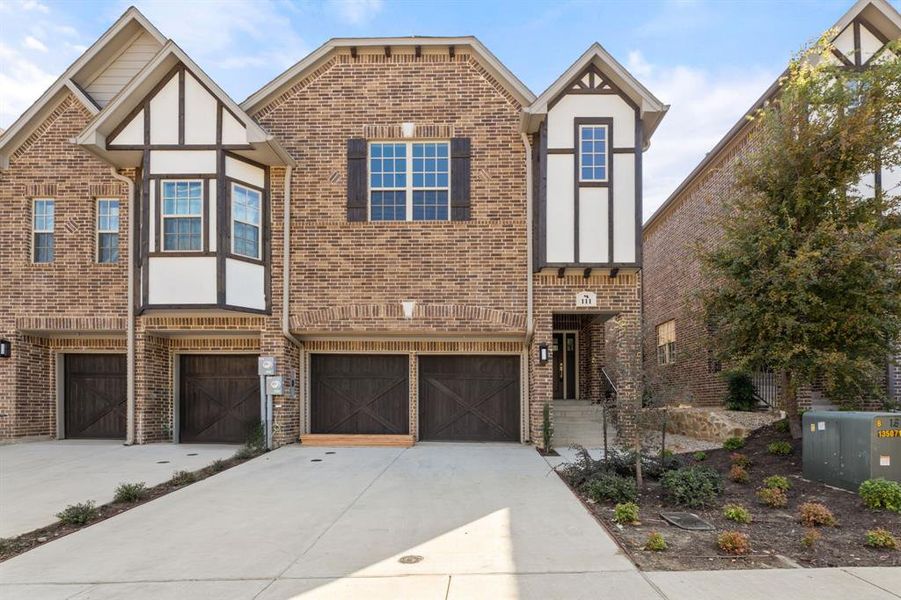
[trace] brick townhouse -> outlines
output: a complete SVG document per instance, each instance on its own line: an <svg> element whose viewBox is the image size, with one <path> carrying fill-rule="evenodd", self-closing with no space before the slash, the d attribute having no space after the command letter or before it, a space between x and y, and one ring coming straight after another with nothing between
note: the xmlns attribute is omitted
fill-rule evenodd
<svg viewBox="0 0 901 600"><path fill-rule="evenodd" d="M644 248L644 366L649 383L663 392L667 402L709 406L720 406L725 398L726 384L720 373L721 365L714 360L709 341L709 334L695 293L702 278L696 247L712 248L721 237L711 218L720 213L734 183L735 166L749 150L750 123L744 116L706 156L645 224L642 233ZM832 27L836 59L855 69L871 61L886 59L885 44L901 37L901 14L885 0L860 0ZM901 194L901 173L884 169L862 181L863 189L876 190L878 186L888 194ZM774 373L754 373L759 394L771 402L778 401L777 379ZM901 372L898 365L899 356L885 361L889 393L897 401L901 401ZM828 401L814 388L800 390L801 407L828 407ZM774 82L746 114L754 112L777 93L778 82Z"/></svg>
<svg viewBox="0 0 901 600"><path fill-rule="evenodd" d="M615 387L623 431L632 431L640 391L641 343L641 155L667 109L597 43L537 97L474 37L332 39L238 105L135 8L130 8L0 138L0 242L0 335L12 345L8 358L0 358L0 438L119 438L129 442L242 442L261 417L257 357L273 356L286 387L274 406L274 444L331 440L411 443L420 440L540 441L543 405L558 400L596 401Z"/></svg>

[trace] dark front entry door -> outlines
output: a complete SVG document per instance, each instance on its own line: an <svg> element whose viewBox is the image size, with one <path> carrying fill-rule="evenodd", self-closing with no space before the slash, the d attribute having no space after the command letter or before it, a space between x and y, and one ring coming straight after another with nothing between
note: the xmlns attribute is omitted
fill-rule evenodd
<svg viewBox="0 0 901 600"><path fill-rule="evenodd" d="M244 443L260 422L260 380L257 374L257 355L182 355L180 359L179 440L184 443L197 442Z"/></svg>
<svg viewBox="0 0 901 600"><path fill-rule="evenodd" d="M385 434L400 435L409 434L409 358L404 355L381 355L313 354L311 358L311 434Z"/></svg>
<svg viewBox="0 0 901 600"><path fill-rule="evenodd" d="M576 332L559 332L553 334L553 368L554 372L553 387L553 399L576 399L576 367L577 363L576 342Z"/></svg>
<svg viewBox="0 0 901 600"><path fill-rule="evenodd" d="M124 354L65 354L64 359L64 435L68 438L124 438L126 434L126 358Z"/></svg>
<svg viewBox="0 0 901 600"><path fill-rule="evenodd" d="M421 440L480 441L520 441L520 362L518 356L435 356L419 356L419 390L420 436Z"/></svg>

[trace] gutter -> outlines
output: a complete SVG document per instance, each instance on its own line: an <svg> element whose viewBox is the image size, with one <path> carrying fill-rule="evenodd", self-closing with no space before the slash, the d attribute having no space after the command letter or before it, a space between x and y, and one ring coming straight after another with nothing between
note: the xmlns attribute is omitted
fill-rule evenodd
<svg viewBox="0 0 901 600"><path fill-rule="evenodd" d="M293 168L290 164L286 166L284 182L283 207L283 286L282 313L282 332L285 338L292 342L296 347L302 348L302 343L290 332L289 313L290 273L290 217L291 195L291 184Z"/></svg>
<svg viewBox="0 0 901 600"><path fill-rule="evenodd" d="M127 363L126 367L127 395L126 437L125 445L133 445L135 441L135 406L136 402L135 385L135 319L134 298L135 294L134 283L135 262L134 249L134 203L135 195L134 180L118 173L116 167L110 167L110 172L113 178L126 184L128 189L128 231L127 236L128 244L127 319Z"/></svg>
<svg viewBox="0 0 901 600"><path fill-rule="evenodd" d="M533 262L533 193L532 162L531 158L532 148L527 134L521 131L521 135L525 150L526 174L527 228L527 311L526 334L526 344L531 343L534 333L533 306L533 274L532 270Z"/></svg>

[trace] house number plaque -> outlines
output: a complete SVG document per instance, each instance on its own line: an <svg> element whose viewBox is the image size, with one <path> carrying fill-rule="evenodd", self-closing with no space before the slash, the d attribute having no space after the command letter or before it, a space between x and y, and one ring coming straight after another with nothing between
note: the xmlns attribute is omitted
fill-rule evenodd
<svg viewBox="0 0 901 600"><path fill-rule="evenodd" d="M575 303L576 307L597 307L597 297L595 293L587 291L584 291L577 294Z"/></svg>

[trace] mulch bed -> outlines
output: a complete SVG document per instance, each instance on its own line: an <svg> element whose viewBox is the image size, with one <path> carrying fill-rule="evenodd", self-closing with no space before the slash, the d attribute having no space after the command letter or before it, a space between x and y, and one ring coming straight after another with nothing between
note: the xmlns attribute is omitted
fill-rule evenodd
<svg viewBox="0 0 901 600"><path fill-rule="evenodd" d="M120 503L112 502L98 506L98 517L83 525L71 525L60 522L10 538L0 539L0 563L47 543L51 542L151 501L245 462L260 455L256 453L251 455L227 458L192 472L194 476L194 482L177 485L168 481L146 489L146 495L141 501L129 503Z"/></svg>
<svg viewBox="0 0 901 600"><path fill-rule="evenodd" d="M791 440L790 434L777 432L773 426L767 426L752 433L741 450L753 463L749 470L750 480L747 484L736 484L725 477L731 465L730 451L720 449L707 451L705 460L696 462L691 454L680 455L686 464L712 467L724 475L725 492L715 507L700 509L678 507L664 501L660 482L646 479L638 503L641 510L641 523L636 526L620 526L613 521L613 504L596 504L574 491L597 519L614 537L640 569L647 570L705 570L810 567L869 566L901 566L901 550L878 550L864 546L866 531L880 527L888 530L901 541L901 514L867 509L861 502L857 494L801 478L801 440ZM828 507L838 520L838 527L817 527L822 537L809 550L800 542L807 530L798 520L798 506L805 502L819 502ZM780 509L770 508L759 503L755 494L765 477L776 474L788 477L792 487L788 492L788 507ZM658 516L663 511L685 511L694 513L714 525L717 531L691 532L670 525ZM721 552L716 545L716 537L725 530L740 531L750 536L751 553L743 557L734 557ZM754 521L746 526L723 518L722 506L728 503L741 504L751 512ZM784 457L768 454L766 446L777 439L792 442L793 454ZM648 535L655 531L662 534L668 546L665 552L644 551Z"/></svg>

